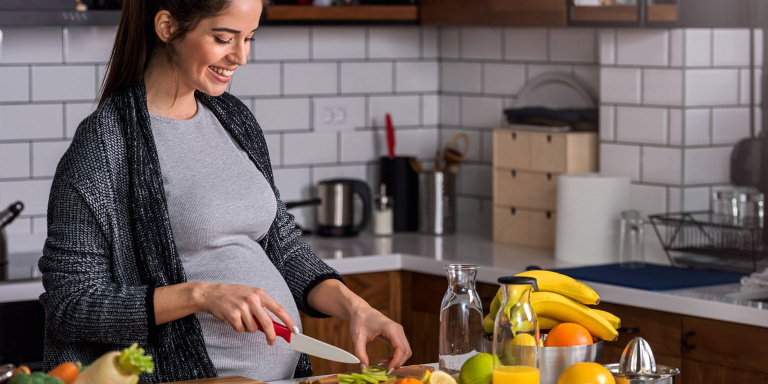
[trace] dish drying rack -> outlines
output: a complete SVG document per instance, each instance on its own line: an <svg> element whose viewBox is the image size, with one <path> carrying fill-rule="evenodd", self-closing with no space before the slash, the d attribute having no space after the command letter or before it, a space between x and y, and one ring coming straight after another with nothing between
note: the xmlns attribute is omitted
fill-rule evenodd
<svg viewBox="0 0 768 384"><path fill-rule="evenodd" d="M648 217L673 267L692 267L706 269L714 269L750 273L766 266L762 262L768 259L768 253L762 243L762 234L763 228L758 225L741 225L717 222L711 211L699 211L652 215Z"/></svg>

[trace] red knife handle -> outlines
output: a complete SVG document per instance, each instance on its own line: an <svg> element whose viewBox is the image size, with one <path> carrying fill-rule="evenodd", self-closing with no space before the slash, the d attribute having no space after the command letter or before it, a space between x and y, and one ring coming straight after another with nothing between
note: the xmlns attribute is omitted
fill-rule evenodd
<svg viewBox="0 0 768 384"><path fill-rule="evenodd" d="M389 158L395 158L395 153L394 151L395 147L395 140L394 127L392 123L391 116L388 112L385 116L388 151Z"/></svg>
<svg viewBox="0 0 768 384"><path fill-rule="evenodd" d="M275 332L278 337L282 337L286 342L291 343L291 330L285 326L272 320L272 322ZM263 328L257 318L254 315L254 320L255 320L259 331L264 332Z"/></svg>

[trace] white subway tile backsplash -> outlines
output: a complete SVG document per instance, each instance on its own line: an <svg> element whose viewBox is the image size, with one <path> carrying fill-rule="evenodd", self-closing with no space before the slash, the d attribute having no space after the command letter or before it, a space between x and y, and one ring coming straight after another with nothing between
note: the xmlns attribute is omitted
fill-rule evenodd
<svg viewBox="0 0 768 384"><path fill-rule="evenodd" d="M462 29L461 38L461 58L467 59L502 60L502 38L503 30L500 28L485 28L470 27Z"/></svg>
<svg viewBox="0 0 768 384"><path fill-rule="evenodd" d="M306 130L310 129L310 100L305 98L287 98L285 99L256 99L254 103L254 114L263 131Z"/></svg>
<svg viewBox="0 0 768 384"><path fill-rule="evenodd" d="M95 110L95 103L66 103L64 107L64 112L66 116L64 121L65 127L65 137L69 139L73 137L79 124Z"/></svg>
<svg viewBox="0 0 768 384"><path fill-rule="evenodd" d="M439 65L437 61L406 61L395 63L395 92L437 92L439 89Z"/></svg>
<svg viewBox="0 0 768 384"><path fill-rule="evenodd" d="M329 98L323 97L315 97L312 102L313 104L313 127L315 132L324 132L344 130L352 130L352 129L366 126L366 101L364 97L333 97Z"/></svg>
<svg viewBox="0 0 768 384"><path fill-rule="evenodd" d="M372 96L368 98L368 108L369 114L368 119L368 126L385 127L385 116L388 112L391 116L394 127L403 126L415 126L420 124L420 101L418 95L409 95L407 96Z"/></svg>
<svg viewBox="0 0 768 384"><path fill-rule="evenodd" d="M40 63L62 63L63 59L62 27L37 27L33 28L4 28L0 29L2 36L2 42L0 52L0 63L6 64L15 63L26 65Z"/></svg>
<svg viewBox="0 0 768 384"><path fill-rule="evenodd" d="M571 75L574 68L570 65L564 64L528 64L528 73L527 78L529 81L534 78L540 75L547 73L561 73Z"/></svg>
<svg viewBox="0 0 768 384"><path fill-rule="evenodd" d="M709 187L698 187L694 188L687 188L683 189L683 210L688 211L706 211L710 209L710 203L711 195Z"/></svg>
<svg viewBox="0 0 768 384"><path fill-rule="evenodd" d="M283 155L284 165L306 165L336 163L338 151L338 133L287 133L283 135Z"/></svg>
<svg viewBox="0 0 768 384"><path fill-rule="evenodd" d="M748 29L715 29L713 33L713 62L714 66L748 66L750 63L750 34Z"/></svg>
<svg viewBox="0 0 768 384"><path fill-rule="evenodd" d="M281 92L281 67L279 63L255 63L239 66L236 70L232 79L229 83L229 92L234 95L239 97L258 96L272 95L279 96Z"/></svg>
<svg viewBox="0 0 768 384"><path fill-rule="evenodd" d="M617 107L617 141L654 144L666 144L668 133L668 110L659 108L625 107Z"/></svg>
<svg viewBox="0 0 768 384"><path fill-rule="evenodd" d="M20 215L11 223L4 228L6 234L10 236L17 235L28 235L31 233L31 229L32 223L31 218ZM37 249L43 249L41 247Z"/></svg>
<svg viewBox="0 0 768 384"><path fill-rule="evenodd" d="M729 162L732 147L713 147L711 148L702 148L686 149L684 153L684 179L685 185L727 183L730 175Z"/></svg>
<svg viewBox="0 0 768 384"><path fill-rule="evenodd" d="M0 102L22 102L29 101L29 67L25 66L15 66L11 67L0 67L0 91Z"/></svg>
<svg viewBox="0 0 768 384"><path fill-rule="evenodd" d="M313 60L336 59L364 59L366 56L366 31L364 27L316 27L312 29L312 41L311 45L312 53Z"/></svg>
<svg viewBox="0 0 768 384"><path fill-rule="evenodd" d="M670 32L670 67L682 67L684 64L685 55L684 48L685 43L684 40L684 29L671 29Z"/></svg>
<svg viewBox="0 0 768 384"><path fill-rule="evenodd" d="M679 212L683 212L683 190L679 188L668 187L668 193L667 197L668 205L668 210L670 213Z"/></svg>
<svg viewBox="0 0 768 384"><path fill-rule="evenodd" d="M667 212L667 187L632 184L630 187L630 207L633 209L639 210L647 215L663 213Z"/></svg>
<svg viewBox="0 0 768 384"><path fill-rule="evenodd" d="M591 28L552 28L550 32L549 57L551 61L560 62L576 62L593 63L597 62L596 31Z"/></svg>
<svg viewBox="0 0 768 384"><path fill-rule="evenodd" d="M63 113L61 104L36 104L32 105L10 105L0 106L0 140L23 140L46 139L57 139L62 138L63 134L62 119Z"/></svg>
<svg viewBox="0 0 768 384"><path fill-rule="evenodd" d="M26 142L20 143L0 143L0 164L4 164L0 168L0 179L9 178L27 178L31 176L30 171L30 144Z"/></svg>
<svg viewBox="0 0 768 384"><path fill-rule="evenodd" d="M386 146L384 130L380 129L376 131L358 131L345 133L341 135L341 145L339 149L341 157L341 162L366 162L378 159L379 156L385 155L387 150ZM395 150L397 155L401 155L400 146L403 140L402 136L400 131L396 131L396 146Z"/></svg>
<svg viewBox="0 0 768 384"><path fill-rule="evenodd" d="M402 130L396 133L397 137L397 145L396 152L398 155L415 156L419 158L429 159L434 158L434 155L438 149L438 129L419 129L417 130Z"/></svg>
<svg viewBox="0 0 768 384"><path fill-rule="evenodd" d="M610 144L604 143L600 145L600 174L607 176L621 176L628 177L633 181L640 181L640 169L641 159L639 146Z"/></svg>
<svg viewBox="0 0 768 384"><path fill-rule="evenodd" d="M683 71L675 69L645 69L643 75L643 103L647 104L656 105L681 106L683 102Z"/></svg>
<svg viewBox="0 0 768 384"><path fill-rule="evenodd" d="M458 193L475 196L492 197L492 180L493 170L492 166L486 165L463 164L460 168L458 176Z"/></svg>
<svg viewBox="0 0 768 384"><path fill-rule="evenodd" d="M764 46L764 32L762 28L755 28L754 33L754 50L757 54L755 56L754 60L756 66L763 67L763 55L758 53L763 52Z"/></svg>
<svg viewBox="0 0 768 384"><path fill-rule="evenodd" d="M459 58L460 52L459 44L461 29L449 27L440 28L440 58L455 59Z"/></svg>
<svg viewBox="0 0 768 384"><path fill-rule="evenodd" d="M439 123L439 96L435 94L436 95L425 95L421 96L422 110L422 120L421 124L427 126L437 126Z"/></svg>
<svg viewBox="0 0 768 384"><path fill-rule="evenodd" d="M55 142L36 142L32 144L32 177L50 177L54 176L59 161L70 145L70 141L57 141Z"/></svg>
<svg viewBox="0 0 768 384"><path fill-rule="evenodd" d="M749 69L740 69L740 98L739 103L742 105L749 105L751 102L749 95L750 95L750 73ZM756 68L754 71L754 101L755 105L760 105L762 101L762 70Z"/></svg>
<svg viewBox="0 0 768 384"><path fill-rule="evenodd" d="M685 145L689 146L698 145L706 145L710 144L711 123L711 109L687 109L685 112Z"/></svg>
<svg viewBox="0 0 768 384"><path fill-rule="evenodd" d="M311 198L313 194L309 168L289 168L287 169L274 169L274 175L275 183L280 193L280 198L284 201L293 201Z"/></svg>
<svg viewBox="0 0 768 384"><path fill-rule="evenodd" d="M282 135L278 133L276 134L266 134L264 135L270 157L270 161L273 167L281 166L282 164L281 155L282 157Z"/></svg>
<svg viewBox="0 0 768 384"><path fill-rule="evenodd" d="M481 72L482 64L477 63L442 62L441 65L441 83L442 91L447 92L464 92L479 93L481 89Z"/></svg>
<svg viewBox="0 0 768 384"><path fill-rule="evenodd" d="M642 182L657 183L675 185L679 185L682 181L682 149L672 148L642 147Z"/></svg>
<svg viewBox="0 0 768 384"><path fill-rule="evenodd" d="M333 166L317 166L312 168L312 178L315 184L323 180L339 178L347 178L365 180L367 179L367 170L365 165L346 165L340 166L337 165ZM371 194L378 193L378 190L373 190Z"/></svg>
<svg viewBox="0 0 768 384"><path fill-rule="evenodd" d="M641 68L602 68L600 71L600 97L602 102L613 103L622 103L639 104L641 101L642 86L641 81Z"/></svg>
<svg viewBox="0 0 768 384"><path fill-rule="evenodd" d="M500 128L503 114L502 102L500 98L484 97L463 97L461 104L461 125L473 127L496 128Z"/></svg>
<svg viewBox="0 0 768 384"><path fill-rule="evenodd" d="M712 29L685 29L685 65L688 67L708 67L712 65Z"/></svg>
<svg viewBox="0 0 768 384"><path fill-rule="evenodd" d="M601 105L599 109L599 125L600 139L603 141L615 141L615 106L611 105Z"/></svg>
<svg viewBox="0 0 768 384"><path fill-rule="evenodd" d="M40 218L32 218L32 220L33 234L46 235L47 233L47 219L44 217Z"/></svg>
<svg viewBox="0 0 768 384"><path fill-rule="evenodd" d="M45 215L47 211L48 196L53 181L49 179L47 180L33 180L11 181L0 182L0 206L6 207L16 201L21 200L25 206L23 213L25 215Z"/></svg>
<svg viewBox="0 0 768 384"><path fill-rule="evenodd" d="M669 145L676 146L680 146L684 144L683 135L684 135L683 120L683 113L682 109L669 109Z"/></svg>
<svg viewBox="0 0 768 384"><path fill-rule="evenodd" d="M288 95L329 94L335 94L338 90L338 67L336 63L283 63L284 89L284 93Z"/></svg>
<svg viewBox="0 0 768 384"><path fill-rule="evenodd" d="M369 27L369 46L368 57L372 59L393 59L416 58L420 58L420 33L418 27Z"/></svg>
<svg viewBox="0 0 768 384"><path fill-rule="evenodd" d="M599 63L603 65L616 65L616 29L600 29L598 33L599 59Z"/></svg>
<svg viewBox="0 0 768 384"><path fill-rule="evenodd" d="M310 55L310 29L306 27L262 26L253 36L254 40L251 46L250 58L255 61L276 60L308 60Z"/></svg>
<svg viewBox="0 0 768 384"><path fill-rule="evenodd" d="M486 63L483 66L483 91L487 94L497 94L514 95L518 93L521 88L525 85L526 79L526 75L525 66L520 64Z"/></svg>
<svg viewBox="0 0 768 384"><path fill-rule="evenodd" d="M547 61L548 57L548 30L544 28L508 28L504 30L505 36L504 40L505 44L504 57L505 60L519 61Z"/></svg>
<svg viewBox="0 0 768 384"><path fill-rule="evenodd" d="M422 51L422 58L429 59L434 59L439 58L439 38L438 27L421 27Z"/></svg>
<svg viewBox="0 0 768 384"><path fill-rule="evenodd" d="M450 143L456 135L462 133L466 134L468 138L468 142L461 138L457 138L454 148L460 151L464 150L464 145L467 144L467 151L465 155L465 161L474 161L479 162L483 161L482 154L480 149L482 137L482 132L463 129L452 129L444 128L441 132L441 148L447 148Z"/></svg>
<svg viewBox="0 0 768 384"><path fill-rule="evenodd" d="M738 105L739 101L739 69L695 69L685 71L685 100L687 106L709 106L732 105Z"/></svg>
<svg viewBox="0 0 768 384"><path fill-rule="evenodd" d="M460 98L457 96L450 96L440 95L440 124L445 125L460 125Z"/></svg>
<svg viewBox="0 0 768 384"><path fill-rule="evenodd" d="M68 27L64 27L64 62L69 63L104 63L108 62L115 41L115 37L117 30L117 26L72 26Z"/></svg>
<svg viewBox="0 0 768 384"><path fill-rule="evenodd" d="M393 66L391 62L342 62L341 67L341 93L361 93L392 92L393 88Z"/></svg>
<svg viewBox="0 0 768 384"><path fill-rule="evenodd" d="M622 65L666 66L669 64L669 31L664 29L617 29L617 64Z"/></svg>
<svg viewBox="0 0 768 384"><path fill-rule="evenodd" d="M712 144L734 144L740 140L750 136L750 123L749 108L714 108L712 112Z"/></svg>
<svg viewBox="0 0 768 384"><path fill-rule="evenodd" d="M600 82L600 66L587 66L577 65L573 67L574 77L583 85L590 96L595 100L599 100Z"/></svg>
<svg viewBox="0 0 768 384"><path fill-rule="evenodd" d="M35 101L55 101L74 100L93 101L96 97L96 68L93 66L41 66L32 68L32 99Z"/></svg>

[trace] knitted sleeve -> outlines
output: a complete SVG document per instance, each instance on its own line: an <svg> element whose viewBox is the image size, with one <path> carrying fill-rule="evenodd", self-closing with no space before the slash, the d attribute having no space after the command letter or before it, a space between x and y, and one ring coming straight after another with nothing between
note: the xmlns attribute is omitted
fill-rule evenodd
<svg viewBox="0 0 768 384"><path fill-rule="evenodd" d="M134 342L143 343L147 341L154 313L153 301L154 289L139 283L135 285L118 285L112 280L113 273L121 273L120 268L113 265L110 248L103 223L97 220L98 215L106 215L100 195L92 183L78 181L76 185L66 178L56 175L49 198L48 215L48 235L39 264L43 277L44 292L39 299L45 308L47 328L58 339L65 342L96 342L128 345Z"/></svg>

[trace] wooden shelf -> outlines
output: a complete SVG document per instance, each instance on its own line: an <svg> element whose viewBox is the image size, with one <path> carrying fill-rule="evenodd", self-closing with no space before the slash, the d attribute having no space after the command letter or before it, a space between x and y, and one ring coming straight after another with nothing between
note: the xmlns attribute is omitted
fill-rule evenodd
<svg viewBox="0 0 768 384"><path fill-rule="evenodd" d="M382 21L405 22L416 22L418 19L418 7L414 5L374 6L339 6L319 7L311 6L273 5L266 8L266 17L268 21L314 21L318 22L329 21L350 21L354 22L363 21Z"/></svg>
<svg viewBox="0 0 768 384"><path fill-rule="evenodd" d="M647 22L674 22L678 21L678 6L675 4L657 4L655 5L648 5L647 12Z"/></svg>
<svg viewBox="0 0 768 384"><path fill-rule="evenodd" d="M638 22L638 6L573 6L572 11L571 20L581 22Z"/></svg>

